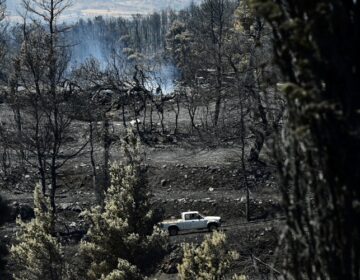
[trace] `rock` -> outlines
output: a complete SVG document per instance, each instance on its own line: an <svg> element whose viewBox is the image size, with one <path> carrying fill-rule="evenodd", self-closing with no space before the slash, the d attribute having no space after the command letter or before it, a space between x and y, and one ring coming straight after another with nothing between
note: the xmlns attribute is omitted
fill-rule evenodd
<svg viewBox="0 0 360 280"><path fill-rule="evenodd" d="M167 182L167 180L163 179L161 181L161 186L164 186L162 187L166 186Z"/></svg>
<svg viewBox="0 0 360 280"><path fill-rule="evenodd" d="M77 226L76 222L72 222L69 226L74 228L78 227Z"/></svg>
<svg viewBox="0 0 360 280"><path fill-rule="evenodd" d="M58 207L59 210L69 210L72 205L72 203L60 203Z"/></svg>
<svg viewBox="0 0 360 280"><path fill-rule="evenodd" d="M162 169L166 169L167 167L166 163L165 165L162 166Z"/></svg>
<svg viewBox="0 0 360 280"><path fill-rule="evenodd" d="M211 186L209 189L210 192L213 192L214 190L213 186L212 188Z"/></svg>
<svg viewBox="0 0 360 280"><path fill-rule="evenodd" d="M185 174L184 177L186 180L188 177L188 175Z"/></svg>
<svg viewBox="0 0 360 280"><path fill-rule="evenodd" d="M246 197L244 196L243 195L240 199L241 204L242 203L246 201Z"/></svg>

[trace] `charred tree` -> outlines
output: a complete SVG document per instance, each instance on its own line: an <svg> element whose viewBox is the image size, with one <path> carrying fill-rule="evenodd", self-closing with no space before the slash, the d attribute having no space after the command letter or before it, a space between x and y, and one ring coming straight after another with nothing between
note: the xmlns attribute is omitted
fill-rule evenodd
<svg viewBox="0 0 360 280"><path fill-rule="evenodd" d="M357 52L360 47L360 3L356 1L308 1L304 2L269 0L264 1L250 0L251 5L260 15L264 15L272 27L277 61L285 78L281 86L287 100L288 123L284 138L278 146L278 162L281 178L281 188L284 207L286 211L287 225L284 235L285 261L285 273L288 279L360 279L360 224L353 221L360 220L359 202L360 198L360 173L359 168L360 154L358 150L360 146L360 94L360 60Z"/></svg>

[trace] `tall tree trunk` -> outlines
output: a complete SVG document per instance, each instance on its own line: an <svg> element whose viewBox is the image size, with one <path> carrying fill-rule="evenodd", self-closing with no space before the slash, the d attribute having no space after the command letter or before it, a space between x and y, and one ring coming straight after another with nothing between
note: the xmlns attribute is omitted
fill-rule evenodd
<svg viewBox="0 0 360 280"><path fill-rule="evenodd" d="M176 135L178 132L178 123L180 111L180 103L176 100L175 118L175 125L174 134Z"/></svg>
<svg viewBox="0 0 360 280"><path fill-rule="evenodd" d="M153 130L153 105L151 101L150 110L150 132L154 131Z"/></svg>
<svg viewBox="0 0 360 280"><path fill-rule="evenodd" d="M93 121L91 121L89 122L89 126L90 140L89 138L90 146L90 159L92 170L92 181L93 189L95 194L96 200L96 201L100 206L102 203L102 189L97 183L97 174L95 158L94 151L94 125Z"/></svg>
<svg viewBox="0 0 360 280"><path fill-rule="evenodd" d="M109 172L110 164L110 151L111 141L110 137L109 128L110 125L107 116L104 116L103 127L103 161L104 159L103 168L103 189L101 195L102 196L101 201L103 200L103 197L105 190L106 192L110 185L110 176Z"/></svg>
<svg viewBox="0 0 360 280"><path fill-rule="evenodd" d="M250 149L249 160L250 161L256 162L259 161L259 157L265 142L265 138L266 132L263 131L258 128L253 128L252 131L255 137L255 140Z"/></svg>
<svg viewBox="0 0 360 280"><path fill-rule="evenodd" d="M22 121L22 119L20 109L18 105L16 105L15 112L14 116L17 128L17 133L18 141L23 141ZM20 157L20 163L21 169L25 170L25 152L21 142L20 145L20 151L19 149Z"/></svg>
<svg viewBox="0 0 360 280"><path fill-rule="evenodd" d="M123 126L126 130L127 128L126 118L125 109L125 105L123 100L121 105L122 111L122 118Z"/></svg>
<svg viewBox="0 0 360 280"><path fill-rule="evenodd" d="M55 216L56 210L56 205L55 198L57 187L57 175L56 164L56 160L57 159L53 158L51 164L50 170L51 180L50 201L52 209L51 210L53 215Z"/></svg>
<svg viewBox="0 0 360 280"><path fill-rule="evenodd" d="M245 144L246 131L245 122L244 118L245 118L243 105L242 100L240 100L241 128L241 162L242 172L244 177L244 181L246 192L246 203L245 208L246 216L246 220L249 221L251 220L250 205L250 193L249 184L247 176L246 159L245 152L245 148L246 142Z"/></svg>
<svg viewBox="0 0 360 280"><path fill-rule="evenodd" d="M222 98L220 94L219 95L216 100L215 108L214 119L214 125L217 126L219 118L221 108L221 104Z"/></svg>

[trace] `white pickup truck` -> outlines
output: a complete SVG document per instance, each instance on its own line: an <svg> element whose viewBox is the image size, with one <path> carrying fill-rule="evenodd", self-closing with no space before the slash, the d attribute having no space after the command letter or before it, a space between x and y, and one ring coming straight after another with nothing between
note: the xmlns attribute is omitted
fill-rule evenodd
<svg viewBox="0 0 360 280"><path fill-rule="evenodd" d="M199 230L208 229L209 231L213 231L217 229L217 228L221 226L221 217L213 216L202 216L199 212L195 211L191 211L189 212L185 212L181 213L181 218L179 219L166 220L160 223L160 227L165 230L168 230L170 236L177 235L179 231L194 230Z"/></svg>

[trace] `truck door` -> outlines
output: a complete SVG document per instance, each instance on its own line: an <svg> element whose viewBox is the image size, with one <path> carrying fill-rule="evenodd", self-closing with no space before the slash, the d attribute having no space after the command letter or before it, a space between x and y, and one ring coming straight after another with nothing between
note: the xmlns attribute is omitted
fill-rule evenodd
<svg viewBox="0 0 360 280"><path fill-rule="evenodd" d="M187 222L187 225L188 229L199 229L206 228L206 222L200 215L195 213L190 213L192 214L187 214L185 218Z"/></svg>
<svg viewBox="0 0 360 280"><path fill-rule="evenodd" d="M194 219L193 218L193 214L188 213L190 214L185 214L184 216L184 220L183 225L184 223L184 229L188 230L195 229Z"/></svg>
<svg viewBox="0 0 360 280"><path fill-rule="evenodd" d="M194 229L203 229L207 227L207 222L201 215L197 214L192 214L194 215L193 217L194 221L193 226L194 224Z"/></svg>

